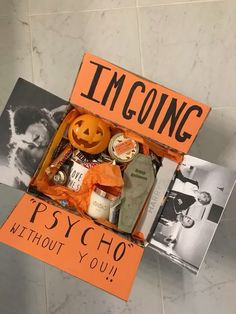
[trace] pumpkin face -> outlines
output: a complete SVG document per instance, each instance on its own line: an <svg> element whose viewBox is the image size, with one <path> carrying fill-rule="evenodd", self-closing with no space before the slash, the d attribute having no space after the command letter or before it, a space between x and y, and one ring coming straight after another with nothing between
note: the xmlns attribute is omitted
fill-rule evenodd
<svg viewBox="0 0 236 314"><path fill-rule="evenodd" d="M110 138L110 130L106 123L100 119L94 116L88 114L84 114L76 118L71 124L68 131L68 137L72 145L76 148L91 154L96 154L100 153L106 149L108 145Z"/></svg>

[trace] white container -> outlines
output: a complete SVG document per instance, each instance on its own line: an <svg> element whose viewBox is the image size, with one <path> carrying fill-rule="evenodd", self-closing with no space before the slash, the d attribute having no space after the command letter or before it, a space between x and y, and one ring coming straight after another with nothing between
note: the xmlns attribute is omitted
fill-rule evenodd
<svg viewBox="0 0 236 314"><path fill-rule="evenodd" d="M116 197L98 188L96 188L91 192L90 202L87 213L88 213L88 215L95 219L104 219L108 220L109 219L110 209L112 203L116 198Z"/></svg>
<svg viewBox="0 0 236 314"><path fill-rule="evenodd" d="M78 191L80 188L82 184L83 179L88 170L87 168L78 163L74 161L73 160L73 164L70 173L67 185L67 187L75 191Z"/></svg>

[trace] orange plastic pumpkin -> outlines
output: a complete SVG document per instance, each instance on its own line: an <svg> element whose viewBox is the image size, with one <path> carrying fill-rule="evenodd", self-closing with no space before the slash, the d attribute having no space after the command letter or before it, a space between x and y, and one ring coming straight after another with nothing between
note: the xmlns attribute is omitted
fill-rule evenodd
<svg viewBox="0 0 236 314"><path fill-rule="evenodd" d="M106 123L100 119L94 116L88 114L84 114L76 118L71 124L68 131L68 137L72 145L76 148L91 154L96 154L100 153L106 149L108 145L110 138L110 130Z"/></svg>

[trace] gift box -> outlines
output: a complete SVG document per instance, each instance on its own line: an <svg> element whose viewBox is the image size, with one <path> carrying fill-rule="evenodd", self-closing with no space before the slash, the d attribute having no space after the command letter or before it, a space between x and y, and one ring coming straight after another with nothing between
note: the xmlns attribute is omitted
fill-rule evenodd
<svg viewBox="0 0 236 314"><path fill-rule="evenodd" d="M121 298L127 301L144 249L148 246L177 263L197 273L211 241L235 182L236 175L232 171L205 161L186 155L210 110L208 106L130 72L86 52L83 58L69 101L65 101L30 83L19 79L1 116L1 182L26 192L0 229L1 242L33 256ZM79 192L67 193L67 188L48 184L48 174L54 173L56 161L59 157L59 165L71 152L71 147L81 148L95 156L96 149L105 150L114 129L120 132L113 141L113 145L120 135L130 139L120 143L118 148L113 152L123 154L131 145L131 151L135 155L138 146L141 151L133 160L150 159L149 152L158 157L153 179L138 168L126 166L137 187L123 195L129 202L130 210L120 214L118 226L95 217L91 218L86 211L76 210L77 205L83 207L91 204L91 190L89 196L84 187L86 181L87 187L94 185L93 177L103 186L109 181L109 187L127 189L127 179L124 178L124 187L119 179L121 162L117 157L118 165L96 166L89 170L82 181L74 181L76 176L85 174L75 162L71 167L70 188L75 187L75 182L80 188ZM130 232L124 226L134 215L132 208L135 204L139 188L138 179L142 188L150 186ZM86 162L86 167L93 167L96 160ZM80 196L80 202L74 201L73 195ZM111 152L109 158L113 159L117 158ZM88 139L92 131L94 140ZM56 180L64 180L61 174ZM68 141L64 146L65 133ZM62 151L64 157L60 159Z"/></svg>

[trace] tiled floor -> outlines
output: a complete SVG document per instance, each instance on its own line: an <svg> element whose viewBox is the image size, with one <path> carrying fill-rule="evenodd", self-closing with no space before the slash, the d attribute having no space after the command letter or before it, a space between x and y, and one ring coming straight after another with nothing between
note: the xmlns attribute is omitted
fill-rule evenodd
<svg viewBox="0 0 236 314"><path fill-rule="evenodd" d="M201 101L208 103L214 108L191 150L192 154L236 170L236 90L235 85L236 63L236 1L193 0L189 1L171 0L40 0L0 0L0 106L3 107L17 78L21 76L64 98L68 98L83 52L89 51L124 67ZM236 314L236 227L236 190L230 200L225 214L211 246L199 276L195 277L186 271L147 250L143 259L129 302L125 303L85 283L1 244L0 271L0 314L80 314L107 313L204 314ZM0 186L0 223L5 219L21 193Z"/></svg>

